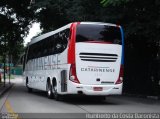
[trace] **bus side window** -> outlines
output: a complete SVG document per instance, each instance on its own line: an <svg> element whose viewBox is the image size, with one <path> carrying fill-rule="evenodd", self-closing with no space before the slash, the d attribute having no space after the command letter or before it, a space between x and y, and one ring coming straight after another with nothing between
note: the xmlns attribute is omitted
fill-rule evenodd
<svg viewBox="0 0 160 119"><path fill-rule="evenodd" d="M27 60L27 63L30 58L30 47L28 47L28 51Z"/></svg>
<svg viewBox="0 0 160 119"><path fill-rule="evenodd" d="M51 54L55 54L55 50L56 52L55 47L55 38L56 37L52 36L51 43Z"/></svg>
<svg viewBox="0 0 160 119"><path fill-rule="evenodd" d="M69 37L68 39L69 35L69 31L67 34L67 30L65 30L59 33L56 47L58 51L58 53L62 53L67 47L68 41Z"/></svg>
<svg viewBox="0 0 160 119"><path fill-rule="evenodd" d="M52 46L51 41L51 35L48 39L48 49L47 47L48 51L48 55L51 55L51 46L52 48L51 44Z"/></svg>
<svg viewBox="0 0 160 119"><path fill-rule="evenodd" d="M32 46L33 45L29 46L29 48L27 60L28 61L32 59Z"/></svg>
<svg viewBox="0 0 160 119"><path fill-rule="evenodd" d="M32 51L32 59L36 58L36 44L33 44Z"/></svg>
<svg viewBox="0 0 160 119"><path fill-rule="evenodd" d="M70 29L66 29L64 32L63 39L64 44L63 44L66 49L68 44L69 38L69 33ZM64 50L65 50L65 49L64 48Z"/></svg>
<svg viewBox="0 0 160 119"><path fill-rule="evenodd" d="M37 58L41 57L41 43L39 41L37 44Z"/></svg>
<svg viewBox="0 0 160 119"><path fill-rule="evenodd" d="M47 40L46 39L42 41L43 46L42 47L42 57L46 56L47 54Z"/></svg>
<svg viewBox="0 0 160 119"><path fill-rule="evenodd" d="M53 35L49 37L48 40L48 55L56 54L55 53L55 36Z"/></svg>
<svg viewBox="0 0 160 119"><path fill-rule="evenodd" d="M46 51L45 55L48 56L46 55L50 55L50 37L47 37L45 41L46 46L45 47Z"/></svg>
<svg viewBox="0 0 160 119"><path fill-rule="evenodd" d="M70 29L66 29L65 32L65 36L68 42L70 35Z"/></svg>
<svg viewBox="0 0 160 119"><path fill-rule="evenodd" d="M58 45L57 47L58 44L59 34L55 34L54 37L54 42L55 40L54 44L54 48L55 48L54 54L58 54Z"/></svg>
<svg viewBox="0 0 160 119"><path fill-rule="evenodd" d="M28 46L25 50L25 53L22 58L23 58L22 61L23 67L23 71L25 70L26 60L29 58L27 56ZM27 59L26 59L26 58L27 58Z"/></svg>
<svg viewBox="0 0 160 119"><path fill-rule="evenodd" d="M36 55L37 50L36 46L38 45L34 44L34 48L33 52L34 50L33 58L36 58L37 54Z"/></svg>
<svg viewBox="0 0 160 119"><path fill-rule="evenodd" d="M61 53L63 49L62 44L62 33L61 31L58 35L58 37L56 47L58 53Z"/></svg>
<svg viewBox="0 0 160 119"><path fill-rule="evenodd" d="M40 48L39 46L40 50L40 57L43 57L43 41L40 41Z"/></svg>

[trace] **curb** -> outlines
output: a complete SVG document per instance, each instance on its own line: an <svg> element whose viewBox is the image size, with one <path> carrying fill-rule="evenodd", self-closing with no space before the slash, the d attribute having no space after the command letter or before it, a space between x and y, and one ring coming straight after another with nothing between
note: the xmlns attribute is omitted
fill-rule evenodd
<svg viewBox="0 0 160 119"><path fill-rule="evenodd" d="M148 100L149 99L159 100L160 98L160 97L156 96L147 96Z"/></svg>
<svg viewBox="0 0 160 119"><path fill-rule="evenodd" d="M125 96L134 97L140 98L151 99L156 100L160 100L160 97L158 96L151 96L147 95L149 96L145 95L141 95L135 94L129 94L125 93L121 95Z"/></svg>
<svg viewBox="0 0 160 119"><path fill-rule="evenodd" d="M13 85L12 82L11 84L7 84L5 85L7 86L3 87L4 86L0 87L0 89L2 89L0 92L0 97L4 95L8 90L9 92L9 89L11 89Z"/></svg>

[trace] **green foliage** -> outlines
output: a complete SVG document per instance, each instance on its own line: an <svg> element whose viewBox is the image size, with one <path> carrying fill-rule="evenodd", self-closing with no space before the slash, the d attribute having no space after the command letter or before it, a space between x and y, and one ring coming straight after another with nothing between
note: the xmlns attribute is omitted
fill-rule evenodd
<svg viewBox="0 0 160 119"><path fill-rule="evenodd" d="M32 5L33 9L37 9L38 12L36 12L36 20L41 23L41 28L43 28L43 32L47 32L48 31L53 30L68 23L78 21L105 21L101 19L105 19L104 12L102 11L104 11L100 3L101 0L79 0L81 1L75 0L44 0L36 0L35 4Z"/></svg>
<svg viewBox="0 0 160 119"><path fill-rule="evenodd" d="M100 4L103 4L104 8L110 11L112 13L106 14L112 16L112 19L119 20L119 22L123 27L125 31L125 81L125 85L124 89L127 89L128 92L139 93L155 95L157 95L158 91L158 84L160 77L159 73L157 72L160 72L160 39L160 33L159 35L160 27L160 4L159 0L127 0L129 1L121 0L102 0ZM153 78L151 80L151 77L155 77ZM151 88L146 88L149 87Z"/></svg>
<svg viewBox="0 0 160 119"><path fill-rule="evenodd" d="M115 6L119 6L132 0L102 0L101 3L102 4L104 5L102 6L107 6L111 5Z"/></svg>
<svg viewBox="0 0 160 119"><path fill-rule="evenodd" d="M1 25L0 34L0 55L3 55L1 56L6 57L6 55L12 54L14 58L15 57L18 57L19 54L18 54L21 48L20 48L23 44L23 39L28 33L29 27L33 20L34 16L34 11L30 6L30 0L24 0L26 1L20 0L1 0L0 3L0 27Z"/></svg>
<svg viewBox="0 0 160 119"><path fill-rule="evenodd" d="M159 36L158 32L159 30L159 26L160 16L158 11L160 11L159 1L157 0L140 0L142 1L136 0L83 0L79 0L81 1L73 0L44 0L36 0L35 4L31 7L40 11L36 13L36 18L41 24L41 26L44 30L44 32L50 31L60 27L70 22L79 21L95 21L116 23L120 24L124 26L125 34L125 38L129 40L126 41L128 45L126 46L129 47L134 45L138 45L133 43L140 40L145 39L146 39L144 44L146 48L148 47L152 47L152 45L150 44L158 44L159 40ZM106 6L104 7L100 6L102 5ZM157 45L156 46L155 48L157 48Z"/></svg>

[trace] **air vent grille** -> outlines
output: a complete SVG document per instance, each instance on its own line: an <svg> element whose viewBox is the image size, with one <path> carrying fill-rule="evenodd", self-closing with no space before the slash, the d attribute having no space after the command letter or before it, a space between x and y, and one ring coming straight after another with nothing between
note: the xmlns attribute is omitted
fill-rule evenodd
<svg viewBox="0 0 160 119"><path fill-rule="evenodd" d="M112 54L98 53L80 53L79 55L81 60L85 61L100 62L116 62L117 58L118 60L118 55L116 54Z"/></svg>

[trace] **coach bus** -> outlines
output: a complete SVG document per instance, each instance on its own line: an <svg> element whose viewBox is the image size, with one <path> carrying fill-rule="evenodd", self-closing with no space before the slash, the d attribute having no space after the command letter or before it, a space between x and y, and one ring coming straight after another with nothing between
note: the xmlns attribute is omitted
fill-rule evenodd
<svg viewBox="0 0 160 119"><path fill-rule="evenodd" d="M25 52L24 63L24 79L25 85L30 93L34 89L42 90L47 92L48 99L54 97L57 101L60 96L67 95L82 95L97 96L118 95L122 94L123 79L124 49L124 37L122 27L118 25L108 23L90 22L75 22L67 25L56 30L47 33L37 37L31 40L27 47Z"/></svg>

